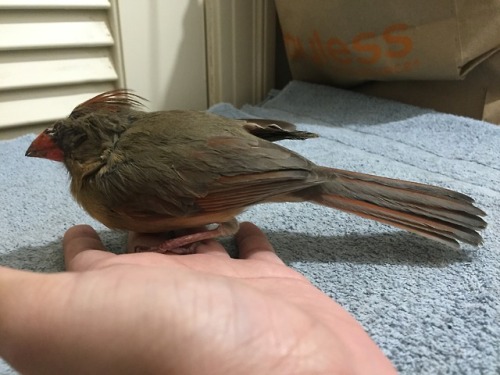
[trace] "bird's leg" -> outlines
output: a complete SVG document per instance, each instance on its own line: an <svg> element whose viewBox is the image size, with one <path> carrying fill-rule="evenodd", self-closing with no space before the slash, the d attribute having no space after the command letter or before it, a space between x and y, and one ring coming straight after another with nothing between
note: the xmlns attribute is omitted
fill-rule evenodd
<svg viewBox="0 0 500 375"><path fill-rule="evenodd" d="M221 223L214 229L201 231L173 238L165 241L156 247L135 246L135 252L145 252L149 251L153 252L166 253L168 252L178 254L191 254L195 253L200 241L233 235L233 234L237 232L239 225L236 219L232 219L231 221Z"/></svg>

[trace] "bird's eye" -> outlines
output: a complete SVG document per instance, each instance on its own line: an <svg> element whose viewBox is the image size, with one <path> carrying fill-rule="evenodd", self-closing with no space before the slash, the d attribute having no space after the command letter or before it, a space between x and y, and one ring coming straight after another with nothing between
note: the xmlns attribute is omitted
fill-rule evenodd
<svg viewBox="0 0 500 375"><path fill-rule="evenodd" d="M63 125L63 121L57 121L50 127L45 130L45 133L48 135L52 136L56 134L60 129Z"/></svg>
<svg viewBox="0 0 500 375"><path fill-rule="evenodd" d="M54 132L54 127L49 127L51 128L47 128L44 132L48 135L52 135L50 136L54 135L55 131Z"/></svg>

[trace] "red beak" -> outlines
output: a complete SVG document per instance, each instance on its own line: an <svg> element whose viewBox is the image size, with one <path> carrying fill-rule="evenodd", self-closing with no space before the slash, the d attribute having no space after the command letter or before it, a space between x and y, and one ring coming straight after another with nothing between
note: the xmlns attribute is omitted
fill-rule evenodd
<svg viewBox="0 0 500 375"><path fill-rule="evenodd" d="M52 137L45 132L43 132L33 141L26 152L25 156L34 157L45 158L47 159L61 162L64 161L64 155L62 150L57 146Z"/></svg>

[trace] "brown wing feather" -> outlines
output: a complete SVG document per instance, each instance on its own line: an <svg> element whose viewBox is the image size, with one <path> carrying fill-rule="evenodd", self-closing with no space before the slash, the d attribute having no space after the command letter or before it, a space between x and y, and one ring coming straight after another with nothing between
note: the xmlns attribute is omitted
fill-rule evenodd
<svg viewBox="0 0 500 375"><path fill-rule="evenodd" d="M260 138L271 142L288 139L297 140L304 140L310 138L318 138L318 135L314 133L304 131L300 131L293 129L289 129L292 124L287 128L282 127L289 123L286 123L282 126L280 121L266 120L259 119L254 121L246 120L247 122L243 124L243 128L251 134Z"/></svg>
<svg viewBox="0 0 500 375"><path fill-rule="evenodd" d="M214 185L216 185L215 189L206 196L196 200L196 204L205 212L215 212L229 209L247 207L251 205L271 200L276 200L276 196L282 196L312 186L315 182L310 172L299 170L284 170L263 173L221 177ZM318 179L315 183L322 183Z"/></svg>
<svg viewBox="0 0 500 375"><path fill-rule="evenodd" d="M135 200L121 206L115 213L120 215L116 222L117 215L108 218L99 215L100 220L105 222L108 226L118 228L144 232L155 232L185 228L229 221L249 206L266 201L281 201L275 197L280 193L283 201L295 200L288 193L310 186L312 182L307 182L303 171L284 171L242 176L227 177L221 178L224 188L195 200L190 208L185 207L182 212L168 200L164 200L159 197L138 196Z"/></svg>

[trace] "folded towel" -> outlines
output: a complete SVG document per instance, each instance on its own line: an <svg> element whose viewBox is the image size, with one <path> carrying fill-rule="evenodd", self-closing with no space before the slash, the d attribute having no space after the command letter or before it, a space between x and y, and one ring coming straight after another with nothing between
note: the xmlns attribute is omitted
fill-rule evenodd
<svg viewBox="0 0 500 375"><path fill-rule="evenodd" d="M230 117L263 117L294 122L300 129L318 133L320 138L298 141L283 141L279 143L322 165L443 186L471 195L487 214L488 227L484 233L485 244L479 248L463 245L461 250L454 250L412 234L335 210L306 203L289 203L255 206L241 215L239 219L252 221L265 230L281 258L342 305L356 317L402 374L499 374L500 368L500 128L484 122L448 115L329 87L292 81L284 90L271 92L266 101L256 106L245 106L239 110L227 104L215 105L210 111ZM63 166L58 163L24 157L24 153L35 135L30 135L0 143L0 264L22 269L50 272L63 270L61 239L65 230L74 224L87 223L96 228L110 249L119 253L127 240L123 233L111 231L87 216L71 198L68 189L68 178ZM0 374L11 374L7 365L0 363ZM225 244L230 248L233 242L226 240Z"/></svg>

